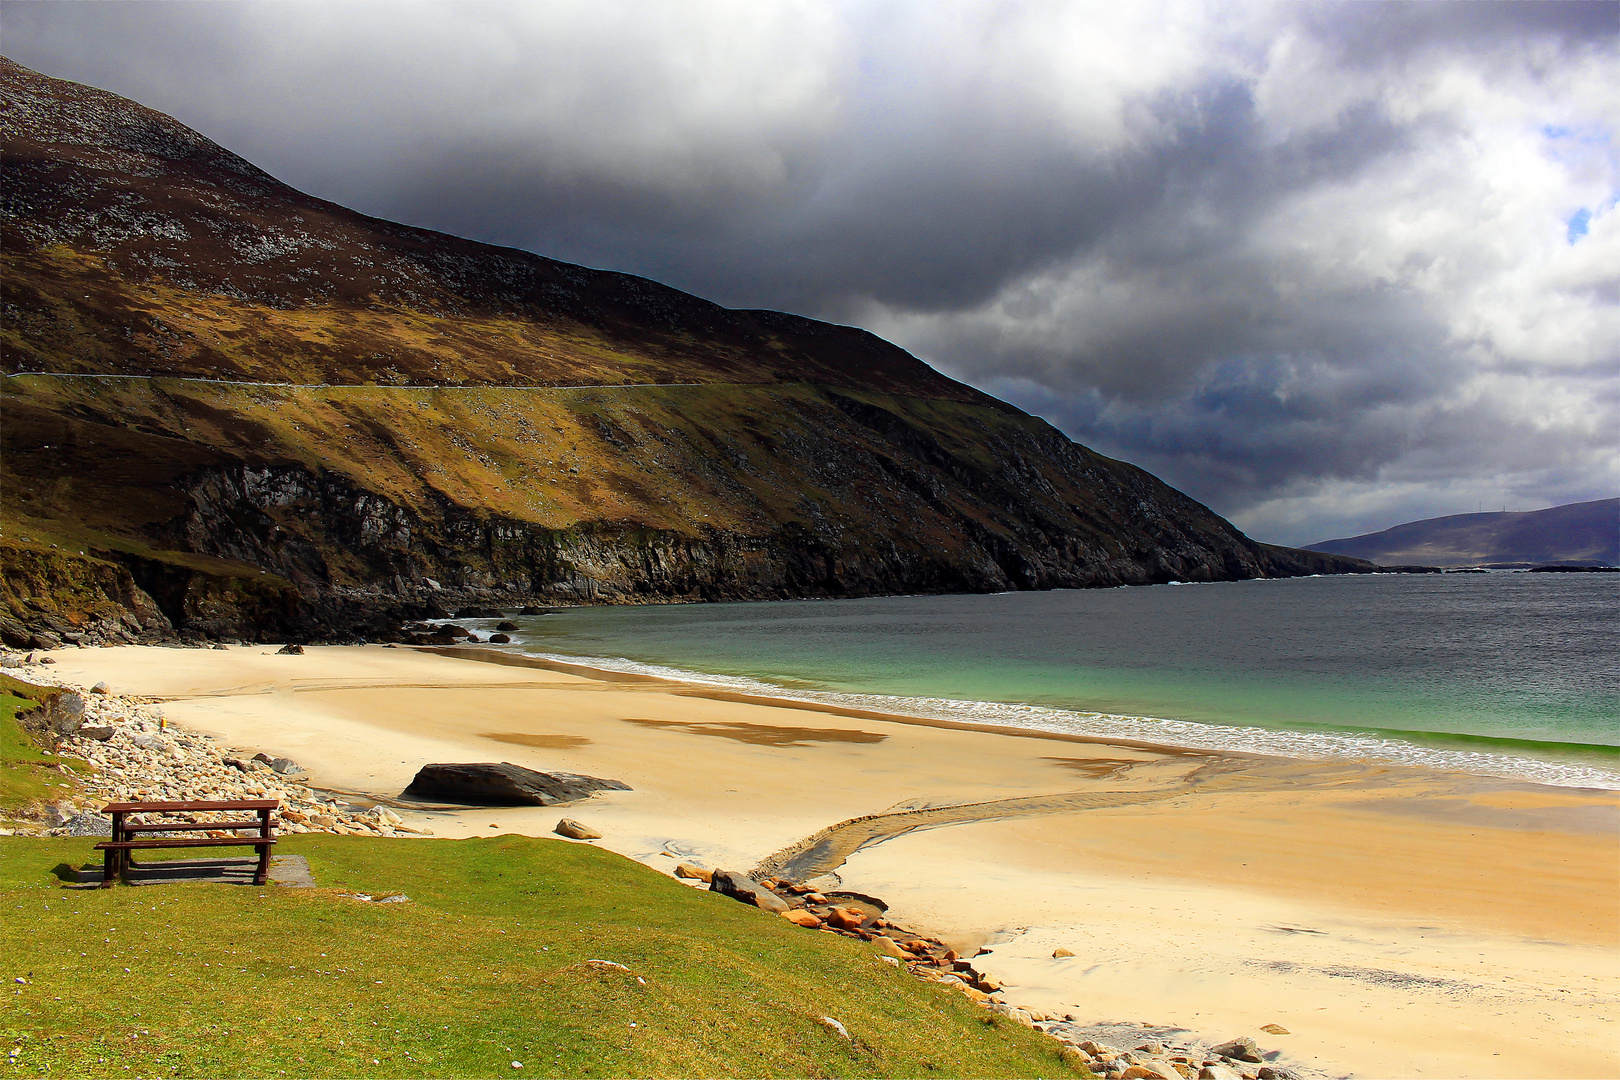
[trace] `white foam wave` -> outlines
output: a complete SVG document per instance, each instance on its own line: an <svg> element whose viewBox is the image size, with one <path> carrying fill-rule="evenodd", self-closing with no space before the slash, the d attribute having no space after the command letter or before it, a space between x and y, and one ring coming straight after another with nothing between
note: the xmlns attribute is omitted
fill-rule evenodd
<svg viewBox="0 0 1620 1080"><path fill-rule="evenodd" d="M1352 733L1299 731L1218 725L1162 718L1101 713L1025 704L826 691L789 687L746 677L708 674L621 658L585 657L523 649L524 653L539 659L616 672L646 675L748 694L912 717L1150 743L1189 749L1240 752L1301 759L1377 762L1463 772L1557 786L1620 790L1620 770L1589 764L1554 761L1519 755L1424 746L1397 738Z"/></svg>

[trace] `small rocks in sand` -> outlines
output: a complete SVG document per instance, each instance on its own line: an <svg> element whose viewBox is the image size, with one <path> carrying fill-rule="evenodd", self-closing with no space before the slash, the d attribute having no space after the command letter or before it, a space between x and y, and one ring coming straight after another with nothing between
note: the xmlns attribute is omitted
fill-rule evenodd
<svg viewBox="0 0 1620 1080"><path fill-rule="evenodd" d="M1241 1080L1241 1074L1228 1066L1218 1064L1202 1066L1198 1074L1198 1080Z"/></svg>
<svg viewBox="0 0 1620 1080"><path fill-rule="evenodd" d="M168 754L173 752L174 746L166 740L154 734L146 733L138 733L130 736L130 741L139 748L155 753Z"/></svg>
<svg viewBox="0 0 1620 1080"><path fill-rule="evenodd" d="M995 1014L1004 1016L1028 1027L1035 1027L1035 1018L1029 1011L996 1001L988 1006L989 1011Z"/></svg>
<svg viewBox="0 0 1620 1080"><path fill-rule="evenodd" d="M1059 947L1053 951L1052 958L1065 958L1075 956L1074 952L1064 947Z"/></svg>
<svg viewBox="0 0 1620 1080"><path fill-rule="evenodd" d="M1261 1026L1260 1030L1273 1035L1288 1035L1292 1033L1283 1026L1273 1023Z"/></svg>
<svg viewBox="0 0 1620 1080"><path fill-rule="evenodd" d="M1298 1080L1298 1074L1288 1068L1273 1066L1262 1066L1257 1073L1257 1080Z"/></svg>
<svg viewBox="0 0 1620 1080"><path fill-rule="evenodd" d="M715 870L710 881L710 890L759 907L764 910L776 913L787 911L791 905L770 890L755 882L746 875L737 871Z"/></svg>
<svg viewBox="0 0 1620 1080"><path fill-rule="evenodd" d="M1213 1048L1213 1053L1220 1056L1238 1060L1257 1063L1262 1061L1257 1044L1251 1037L1243 1036L1229 1041Z"/></svg>
<svg viewBox="0 0 1620 1080"><path fill-rule="evenodd" d="M77 814L63 822L52 832L58 835L73 837L112 837L111 818L90 811Z"/></svg>
<svg viewBox="0 0 1620 1080"><path fill-rule="evenodd" d="M555 833L571 839L583 840L602 839L602 834L573 819L564 818L560 820L554 828Z"/></svg>
<svg viewBox="0 0 1620 1080"><path fill-rule="evenodd" d="M304 648L301 644L287 643L277 651L276 655L304 655Z"/></svg>
<svg viewBox="0 0 1620 1080"><path fill-rule="evenodd" d="M263 752L253 755L252 761L260 762L269 767L275 773L285 775L302 774L307 770L290 759L282 757L276 757Z"/></svg>
<svg viewBox="0 0 1620 1080"><path fill-rule="evenodd" d="M859 928L866 921L862 912L844 907L832 907L825 920L826 923L838 929L845 930L853 930Z"/></svg>
<svg viewBox="0 0 1620 1080"><path fill-rule="evenodd" d="M684 863L676 865L674 872L675 877L707 883L712 880L713 872L709 870Z"/></svg>
<svg viewBox="0 0 1620 1080"><path fill-rule="evenodd" d="M882 953L891 957L903 959L912 959L912 954L903 948L892 938L885 935L877 935L872 940Z"/></svg>
<svg viewBox="0 0 1620 1080"><path fill-rule="evenodd" d="M1120 1080L1185 1080L1172 1064L1154 1059L1145 1059L1129 1066L1120 1073Z"/></svg>
<svg viewBox="0 0 1620 1080"><path fill-rule="evenodd" d="M111 691L108 683L104 681L95 683L90 689L90 692L99 695L108 695Z"/></svg>

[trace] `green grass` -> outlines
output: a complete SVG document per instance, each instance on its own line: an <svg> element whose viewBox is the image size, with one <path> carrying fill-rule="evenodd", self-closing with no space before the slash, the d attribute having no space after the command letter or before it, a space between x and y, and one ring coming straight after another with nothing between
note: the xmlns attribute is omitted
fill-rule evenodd
<svg viewBox="0 0 1620 1080"><path fill-rule="evenodd" d="M0 743L0 811L14 811L30 804L67 793L60 787L65 777L56 770L58 759L45 753L21 726L16 713L34 706L36 701L17 695L17 691L28 692L31 687L7 676L0 676Z"/></svg>
<svg viewBox="0 0 1620 1080"><path fill-rule="evenodd" d="M11 1075L136 1076L1075 1076L1052 1041L881 962L860 942L809 931L715 894L691 889L620 856L587 846L517 836L464 840L384 840L306 835L286 838L279 851L306 855L320 889L205 885L69 890L51 873L61 863L78 865L92 856L92 840L0 839L0 938L7 942L0 1038L19 1049ZM381 905L344 898L342 890L408 893L411 902ZM848 1042L818 1022L823 1014L840 1020L854 1038ZM624 964L628 971L586 963L594 958Z"/></svg>

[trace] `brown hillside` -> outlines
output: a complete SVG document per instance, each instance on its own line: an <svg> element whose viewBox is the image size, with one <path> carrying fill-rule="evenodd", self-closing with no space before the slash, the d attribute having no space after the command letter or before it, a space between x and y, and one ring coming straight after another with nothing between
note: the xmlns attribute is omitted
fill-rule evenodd
<svg viewBox="0 0 1620 1080"><path fill-rule="evenodd" d="M163 114L104 91L46 77L0 57L5 143L6 292L5 370L180 376L319 384L526 385L807 382L992 405L995 400L940 375L900 349L866 332L773 312L733 311L645 279L581 267L362 215L298 192Z"/></svg>

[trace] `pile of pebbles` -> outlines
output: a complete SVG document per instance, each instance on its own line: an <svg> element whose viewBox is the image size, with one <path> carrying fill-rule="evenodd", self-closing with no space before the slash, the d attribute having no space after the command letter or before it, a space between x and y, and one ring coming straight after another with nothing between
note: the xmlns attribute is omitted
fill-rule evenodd
<svg viewBox="0 0 1620 1080"><path fill-rule="evenodd" d="M1305 1071L1271 1062L1281 1055L1274 1051L1264 1055L1251 1037L1243 1036L1215 1046L1185 1038L1192 1033L1178 1030L1179 1042L1160 1039L1129 1040L1135 1044L1128 1049L1085 1035L1086 1030L1070 1020L1038 1022L1034 1025L1072 1048L1089 1070L1107 1080L1285 1080L1304 1080Z"/></svg>
<svg viewBox="0 0 1620 1080"><path fill-rule="evenodd" d="M207 735L167 725L157 703L150 699L110 694L104 683L83 691L56 677L48 668L33 668L28 679L37 685L55 685L66 690L47 706L45 720L55 743L56 770L63 775L62 798L46 802L33 817L11 822L6 834L110 835L110 819L97 812L104 803L124 801L229 801L273 798L280 801L278 830L293 833L318 832L367 836L429 835L431 831L412 827L386 806L360 807L306 785L302 768L288 759L227 747ZM218 815L195 813L174 816L194 824L220 819Z"/></svg>

